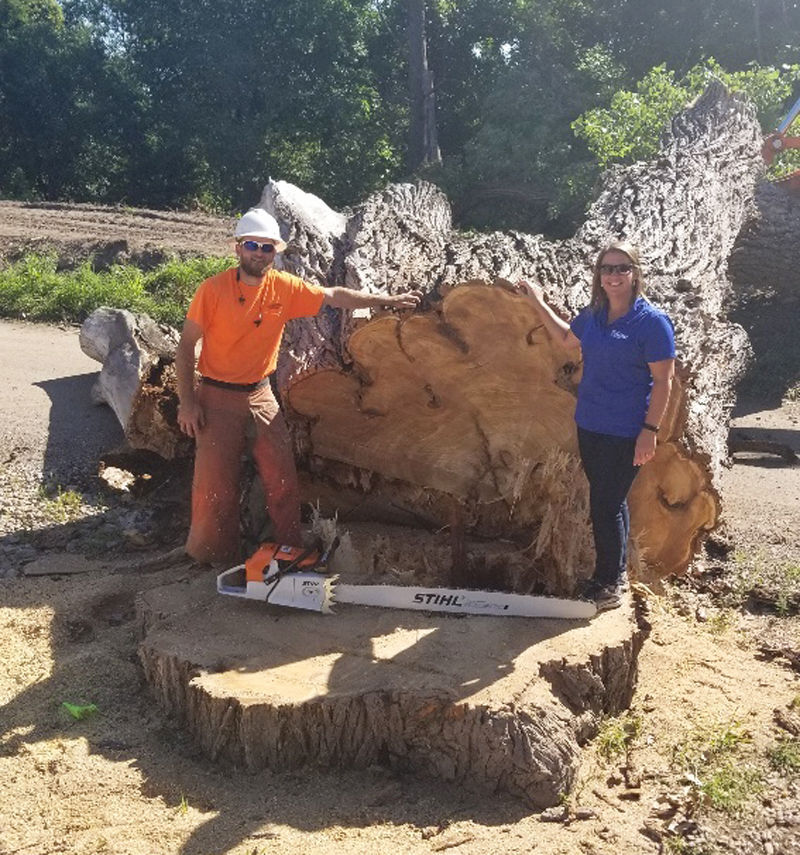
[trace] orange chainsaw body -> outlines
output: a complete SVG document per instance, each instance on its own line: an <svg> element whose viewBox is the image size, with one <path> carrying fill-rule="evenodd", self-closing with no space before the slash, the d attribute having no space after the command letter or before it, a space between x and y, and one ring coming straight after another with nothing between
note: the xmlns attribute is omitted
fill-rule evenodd
<svg viewBox="0 0 800 855"><path fill-rule="evenodd" d="M245 562L246 582L262 582L268 570L280 571L291 564L293 570L312 570L320 560L320 552L315 550L299 560L307 550L301 547L290 546L272 542L264 542ZM274 561L276 566L272 567Z"/></svg>

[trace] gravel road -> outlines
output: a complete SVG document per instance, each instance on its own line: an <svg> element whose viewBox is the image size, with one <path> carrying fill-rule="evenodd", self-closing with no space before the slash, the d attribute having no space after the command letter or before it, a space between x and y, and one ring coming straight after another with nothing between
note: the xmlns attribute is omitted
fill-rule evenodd
<svg viewBox="0 0 800 855"><path fill-rule="evenodd" d="M0 325L0 358L4 393L0 398L0 578L17 575L25 564L51 548L74 553L120 539L122 530L134 530L139 523L128 508L110 510L97 476L100 454L122 443L123 431L112 411L106 405L96 406L91 401L91 388L101 367L80 350L77 327L66 328L1 320ZM81 506L57 499L65 492Z"/></svg>
<svg viewBox="0 0 800 855"><path fill-rule="evenodd" d="M83 480L87 474L95 474L99 454L123 441L122 429L109 407L93 405L90 392L101 366L80 350L77 327L64 328L2 320L0 324L0 359L5 390L0 399L0 458L5 466L34 471L65 486L74 479Z"/></svg>

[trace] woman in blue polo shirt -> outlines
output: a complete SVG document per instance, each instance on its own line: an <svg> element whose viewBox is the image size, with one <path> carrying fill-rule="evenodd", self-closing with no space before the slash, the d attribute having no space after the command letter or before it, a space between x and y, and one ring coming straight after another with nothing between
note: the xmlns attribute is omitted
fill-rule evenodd
<svg viewBox="0 0 800 855"><path fill-rule="evenodd" d="M627 585L627 544L629 531L628 492L639 468L655 455L657 432L667 407L674 371L675 348L672 324L667 315L645 300L638 251L627 243L614 242L601 251L594 267L591 301L569 325L546 304L540 287L521 280L517 288L532 301L550 335L565 348L581 348L583 367L575 414L580 454L590 487L590 510L596 553L596 567L585 593L602 609L618 607Z"/></svg>

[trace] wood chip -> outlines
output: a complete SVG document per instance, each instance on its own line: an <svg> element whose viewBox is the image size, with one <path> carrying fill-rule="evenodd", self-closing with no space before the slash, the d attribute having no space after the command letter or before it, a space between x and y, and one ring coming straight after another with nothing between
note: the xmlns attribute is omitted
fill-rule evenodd
<svg viewBox="0 0 800 855"><path fill-rule="evenodd" d="M466 833L456 837L442 841L436 844L431 847L433 851L442 851L460 846L471 841L475 840L475 835Z"/></svg>

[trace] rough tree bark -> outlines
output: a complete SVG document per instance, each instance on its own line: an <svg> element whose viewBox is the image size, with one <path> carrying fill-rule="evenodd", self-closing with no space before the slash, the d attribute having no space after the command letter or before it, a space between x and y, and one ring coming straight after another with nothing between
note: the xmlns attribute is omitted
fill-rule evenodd
<svg viewBox="0 0 800 855"><path fill-rule="evenodd" d="M753 368L742 380L740 392L745 401L752 396L769 400L775 406L779 406L783 396L800 382L800 338L797 334L797 319L800 314L800 244L796 237L800 231L800 194L787 188L784 183L764 181L758 186L756 194L756 211L741 232L729 260L729 272L735 290L729 314L748 330L755 356Z"/></svg>
<svg viewBox="0 0 800 855"><path fill-rule="evenodd" d="M408 72L410 111L409 146L408 166L411 173L421 166L442 161L438 143L435 92L433 74L428 64L426 28L426 7L425 0L407 0L408 8L407 18Z"/></svg>
<svg viewBox="0 0 800 855"><path fill-rule="evenodd" d="M755 209L752 216L741 231L729 258L729 273L738 296L746 296L759 289L767 289L773 295L784 301L797 300L800 292L800 242L796 239L800 231L800 195L786 189L779 183L764 181L758 185L755 195Z"/></svg>
<svg viewBox="0 0 800 855"><path fill-rule="evenodd" d="M639 246L646 263L649 298L669 312L676 328L681 365L656 459L641 471L631 495L633 529L643 558L642 577L660 576L685 569L704 534L717 524L720 508L717 480L724 460L733 387L747 360L748 346L743 329L725 319L723 307L730 290L725 263L750 208L755 184L763 169L759 151L761 134L751 108L714 85L691 108L674 119L656 159L612 172L575 238L557 243L515 232L464 236L452 231L448 201L430 185L396 185L368 199L348 221L346 233L328 242L343 251L344 265L331 253L327 280L369 290L422 287L430 296L422 312L378 317L357 327L344 318L340 336L342 365L331 368L329 344L316 356L309 321L290 332L278 379L291 410L308 419L307 429L297 428L298 444L307 464L309 497L324 498L333 483L340 509L346 506L344 491L352 488L351 506L361 513L387 504L444 525L454 495L464 505L471 532L529 542L528 553L553 591L570 590L590 566L583 483L577 472L571 414L579 368L557 353L525 304L503 287L503 280L536 277L555 308L571 316L587 302L590 267L598 250L609 238L622 237ZM299 237L304 212L283 209L279 213ZM270 185L264 203L281 194L279 185Z"/></svg>

